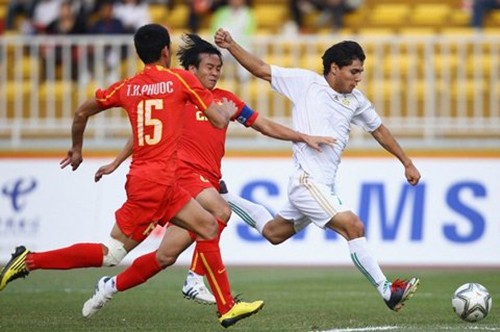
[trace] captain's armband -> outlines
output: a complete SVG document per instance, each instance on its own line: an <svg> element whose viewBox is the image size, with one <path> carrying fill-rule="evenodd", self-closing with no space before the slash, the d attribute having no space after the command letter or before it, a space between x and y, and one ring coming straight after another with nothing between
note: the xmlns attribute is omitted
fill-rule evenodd
<svg viewBox="0 0 500 332"><path fill-rule="evenodd" d="M247 127L250 127L254 123L257 118L259 114L259 113L254 111L246 105L230 119L236 121L242 124Z"/></svg>

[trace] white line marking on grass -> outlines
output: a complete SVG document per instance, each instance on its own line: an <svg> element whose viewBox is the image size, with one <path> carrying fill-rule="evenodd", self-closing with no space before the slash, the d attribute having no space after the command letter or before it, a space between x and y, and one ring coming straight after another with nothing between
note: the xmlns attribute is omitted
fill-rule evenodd
<svg viewBox="0 0 500 332"><path fill-rule="evenodd" d="M394 326L375 326L373 327L351 328L336 329L319 331L318 330L312 332L361 332L378 331L401 330L406 330L402 327ZM479 326L470 326L458 327L442 326L440 327L435 327L434 329L442 330L461 331L500 331L500 329L495 327ZM416 328L418 330L426 331L426 328ZM410 329L415 331L415 327Z"/></svg>
<svg viewBox="0 0 500 332"><path fill-rule="evenodd" d="M468 327L464 327L459 329L468 331L472 330L483 331L500 331L500 329L493 327L475 326L470 326ZM458 329L455 327L442 327L439 329L444 330L452 330L456 331Z"/></svg>
<svg viewBox="0 0 500 332"><path fill-rule="evenodd" d="M379 326L377 327L373 327L355 328L335 329L331 330L321 331L322 332L354 332L373 331L386 331L391 330L398 329L398 326Z"/></svg>

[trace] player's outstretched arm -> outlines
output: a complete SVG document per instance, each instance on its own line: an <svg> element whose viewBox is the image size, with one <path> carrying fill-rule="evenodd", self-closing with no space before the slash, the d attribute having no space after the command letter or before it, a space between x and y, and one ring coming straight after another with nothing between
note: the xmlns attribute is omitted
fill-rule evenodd
<svg viewBox="0 0 500 332"><path fill-rule="evenodd" d="M97 104L96 99L89 99L80 105L76 111L74 117L72 125L72 147L68 151L67 155L60 163L61 168L65 168L66 166L71 165L74 172L77 169L83 160L82 155L82 151L84 132L89 118L94 115L102 111L103 111Z"/></svg>
<svg viewBox="0 0 500 332"><path fill-rule="evenodd" d="M262 116L259 116L251 126L254 129L267 136L277 139L295 142L304 142L312 148L318 151L321 151L321 144L333 144L337 141L331 137L316 136L312 136L305 134L299 132L280 124L273 121Z"/></svg>
<svg viewBox="0 0 500 332"><path fill-rule="evenodd" d="M132 154L133 148L133 140L131 136L123 148L117 156L110 164L104 165L99 168L95 174L94 179L96 183L101 179L103 175L107 175L112 173L115 170Z"/></svg>
<svg viewBox="0 0 500 332"><path fill-rule="evenodd" d="M382 124L376 130L371 133L372 135L383 148L395 156L400 160L403 165L405 169L405 176L408 182L412 185L417 185L421 177L420 173L411 160L406 154L394 137L390 132L389 129Z"/></svg>
<svg viewBox="0 0 500 332"><path fill-rule="evenodd" d="M270 82L271 80L271 70L270 65L264 62L263 60L252 54L240 46L232 37L229 32L223 29L218 29L215 34L214 39L216 45L222 48L227 49L240 64L251 73L255 76Z"/></svg>

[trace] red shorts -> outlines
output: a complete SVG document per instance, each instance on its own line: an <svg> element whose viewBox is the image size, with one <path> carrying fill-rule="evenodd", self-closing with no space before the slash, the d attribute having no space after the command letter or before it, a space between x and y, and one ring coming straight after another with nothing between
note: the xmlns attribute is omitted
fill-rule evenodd
<svg viewBox="0 0 500 332"><path fill-rule="evenodd" d="M203 190L209 188L213 188L219 191L219 180L209 175L187 167L181 167L177 169L176 175L179 185L184 189L194 198Z"/></svg>
<svg viewBox="0 0 500 332"><path fill-rule="evenodd" d="M142 178L128 175L125 187L127 195L127 201L115 213L117 225L124 234L136 241L141 242L150 234L157 225L163 226L181 210L192 198L190 194L179 186L177 182L167 185L152 182Z"/></svg>

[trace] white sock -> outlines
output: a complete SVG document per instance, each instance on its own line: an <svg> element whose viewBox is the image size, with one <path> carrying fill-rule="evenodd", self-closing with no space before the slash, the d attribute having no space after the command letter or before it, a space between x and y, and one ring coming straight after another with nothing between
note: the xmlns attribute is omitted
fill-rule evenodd
<svg viewBox="0 0 500 332"><path fill-rule="evenodd" d="M116 287L116 276L114 276L112 277L104 283L104 288L103 290L106 296L111 298L112 296L118 292L117 288Z"/></svg>
<svg viewBox="0 0 500 332"><path fill-rule="evenodd" d="M348 241L348 244L352 260L358 269L378 291L385 300L389 300L391 294L390 291L390 284L374 258L368 251L366 237L361 237Z"/></svg>
<svg viewBox="0 0 500 332"><path fill-rule="evenodd" d="M233 212L237 214L242 220L250 226L258 230L262 234L264 227L273 217L269 211L263 206L244 199L239 196L230 193L226 193L221 195L229 204Z"/></svg>

